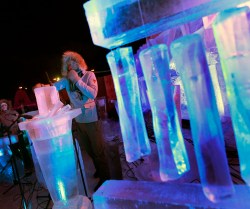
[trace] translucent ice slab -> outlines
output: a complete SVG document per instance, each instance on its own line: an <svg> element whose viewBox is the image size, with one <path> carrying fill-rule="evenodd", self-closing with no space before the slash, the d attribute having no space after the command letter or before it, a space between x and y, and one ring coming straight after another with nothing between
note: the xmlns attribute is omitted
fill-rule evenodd
<svg viewBox="0 0 250 209"><path fill-rule="evenodd" d="M87 2L83 5L86 15L87 20L89 25L92 38L94 44L110 49L118 47L163 31L176 26L220 11L229 8L234 7L241 3L246 2L246 0L180 0L176 1L164 0L104 0L106 1L98 0L92 0Z"/></svg>
<svg viewBox="0 0 250 209"><path fill-rule="evenodd" d="M102 185L93 196L94 204L94 208L103 209L117 209L126 208L149 209L179 209L202 208L208 208L213 209L217 208L236 209L243 209L250 208L250 200L249 202L250 193L249 189L243 185L235 185L236 195L232 198L218 203L214 203L208 200L203 193L201 185L192 183L192 184L187 183L179 184L155 182L138 181L118 180L109 180Z"/></svg>

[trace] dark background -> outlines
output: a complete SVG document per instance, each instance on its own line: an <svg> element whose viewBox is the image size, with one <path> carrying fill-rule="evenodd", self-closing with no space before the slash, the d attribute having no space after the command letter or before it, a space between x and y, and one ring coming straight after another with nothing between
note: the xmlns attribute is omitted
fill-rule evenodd
<svg viewBox="0 0 250 209"><path fill-rule="evenodd" d="M109 71L109 67L106 60L106 55L109 50L93 44L83 6L86 0L12 0L10 1L1 1L0 6L0 21L1 25L0 52L1 71L0 84L0 99L5 98L13 100L14 95L18 87L21 86L28 88L29 91L33 85L38 82L48 83L46 71L51 79L57 76L60 76L61 58L62 53L67 50L71 50L79 52L85 59L89 66L97 71L97 77L103 71Z"/></svg>

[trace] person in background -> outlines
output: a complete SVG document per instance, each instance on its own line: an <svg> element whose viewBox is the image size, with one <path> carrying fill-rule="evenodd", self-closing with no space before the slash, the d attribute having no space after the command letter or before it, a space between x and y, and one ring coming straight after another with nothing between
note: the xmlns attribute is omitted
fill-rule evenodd
<svg viewBox="0 0 250 209"><path fill-rule="evenodd" d="M74 119L77 132L78 140L80 146L82 151L85 149L88 154L92 159L96 170L94 176L100 178L100 180L94 189L95 192L102 184L106 180L110 179L110 175L103 136L99 122L98 118L96 105L95 101L98 91L98 85L97 80L95 75L92 71L88 71L88 67L85 61L80 54L73 51L67 51L63 53L62 60L62 68L61 73L63 77L62 79L52 84L57 88L58 91L65 89L67 92L71 106L74 108L81 108L82 113ZM42 86L44 84L39 84L34 87Z"/></svg>
<svg viewBox="0 0 250 209"><path fill-rule="evenodd" d="M12 109L9 101L5 99L2 99L0 102L0 121L2 129L1 129L3 133L2 134L6 136L8 135L7 131L9 131L9 133L13 135L17 135L19 132L18 124L17 121L19 114L16 110ZM9 129L9 130L6 129L10 128ZM14 122L16 123L13 123Z"/></svg>
<svg viewBox="0 0 250 209"><path fill-rule="evenodd" d="M15 92L14 99L14 103L13 108L18 111L21 115L22 114L29 111L30 110L32 106L34 106L33 109L35 108L35 104L33 104L27 93L27 91L22 87L18 87L17 91Z"/></svg>
<svg viewBox="0 0 250 209"><path fill-rule="evenodd" d="M0 121L1 133L2 137L7 137L11 135L16 135L18 139L18 142L9 145L11 150L15 156L19 157L23 162L24 166L25 175L29 175L32 173L33 169L33 163L31 155L28 150L27 147L29 146L29 142L28 139L25 139L23 132L20 131L18 125L19 119L21 118L16 110L13 110L9 101L5 99L1 99L3 100L0 100Z"/></svg>

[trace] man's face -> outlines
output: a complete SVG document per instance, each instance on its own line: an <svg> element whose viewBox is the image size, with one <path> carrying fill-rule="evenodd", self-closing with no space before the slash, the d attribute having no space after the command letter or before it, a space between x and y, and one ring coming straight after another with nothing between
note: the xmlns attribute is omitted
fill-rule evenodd
<svg viewBox="0 0 250 209"><path fill-rule="evenodd" d="M70 58L67 58L64 60L67 66L68 70L68 71L73 70L77 70L78 68L78 64L75 60Z"/></svg>
<svg viewBox="0 0 250 209"><path fill-rule="evenodd" d="M73 70L77 72L78 73L82 72L81 71L79 68L79 66L77 62L73 60L71 60L67 62L68 67L68 71Z"/></svg>
<svg viewBox="0 0 250 209"><path fill-rule="evenodd" d="M1 103L1 111L6 111L8 107L6 103Z"/></svg>

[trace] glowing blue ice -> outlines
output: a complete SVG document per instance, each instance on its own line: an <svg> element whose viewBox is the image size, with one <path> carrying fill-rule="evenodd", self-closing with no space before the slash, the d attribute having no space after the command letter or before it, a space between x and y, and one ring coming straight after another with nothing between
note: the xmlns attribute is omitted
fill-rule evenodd
<svg viewBox="0 0 250 209"><path fill-rule="evenodd" d="M69 204L69 200L74 197L78 195L77 182L76 164L73 143L71 130L65 134L51 139L34 141L33 144L41 167L48 189L49 190L54 203L55 204L60 201L65 203L65 205Z"/></svg>
<svg viewBox="0 0 250 209"><path fill-rule="evenodd" d="M185 93L187 98L188 108L190 119L192 135L201 182L204 193L210 201L216 202L231 196L234 192L234 190L227 161L224 141L220 118L215 99L215 96L211 78L208 67L204 49L200 35L187 35L172 42L171 47L171 52L177 68L180 73L184 88Z"/></svg>
<svg viewBox="0 0 250 209"><path fill-rule="evenodd" d="M80 199L77 182L77 174L75 154L71 130L72 126L72 119L81 113L81 108L78 109L70 110L60 115L40 119L36 118L19 123L20 130L27 130L29 136L33 143L34 149L48 189L54 204L53 209L61 208L60 209L66 208L79 209L77 205Z"/></svg>
<svg viewBox="0 0 250 209"><path fill-rule="evenodd" d="M138 84L138 80L135 67L135 63L132 49L130 46L125 48L119 48L107 54L107 58L112 74L113 79L117 98L118 106L118 112L120 121L121 131L125 149L126 159L128 162L132 162L136 160L145 155L150 154L151 150L147 134L140 100L140 96Z"/></svg>
<svg viewBox="0 0 250 209"><path fill-rule="evenodd" d="M248 185L250 185L250 162L249 158L250 146L250 66L250 42L249 12L249 8L247 7L231 9L220 13L214 23L213 28L218 49L222 65L222 69L225 80L228 99L229 100L230 110L236 141L239 156L241 175Z"/></svg>
<svg viewBox="0 0 250 209"><path fill-rule="evenodd" d="M83 4L86 16L89 26L92 38L94 44L105 48L112 49L135 41L161 32L185 23L196 20L203 17L237 5L248 0L179 0L177 1L163 0L91 0Z"/></svg>
<svg viewBox="0 0 250 209"><path fill-rule="evenodd" d="M163 181L166 181L178 178L190 169L188 158L178 116L173 98L173 94L168 61L168 50L166 45L162 44L153 46L142 51L139 55L148 91L149 100L152 112L154 132L158 151L160 168L160 176Z"/></svg>

